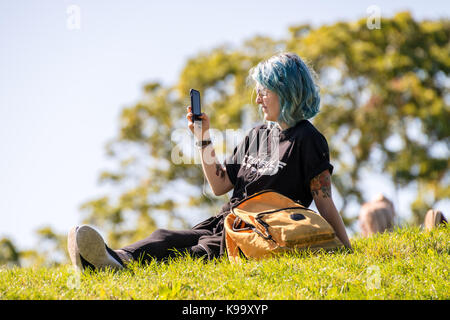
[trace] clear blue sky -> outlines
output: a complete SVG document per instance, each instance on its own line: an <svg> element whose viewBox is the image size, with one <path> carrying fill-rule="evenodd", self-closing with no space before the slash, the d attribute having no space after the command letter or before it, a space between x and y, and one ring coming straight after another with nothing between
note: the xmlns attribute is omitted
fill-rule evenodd
<svg viewBox="0 0 450 320"><path fill-rule="evenodd" d="M0 0L0 235L12 238L21 248L32 247L36 238L33 231L42 226L50 225L60 232L64 232L82 220L77 207L86 200L105 194L105 189L97 184L99 173L112 165L105 156L105 143L117 134L119 110L133 104L140 96L142 85L150 80L159 80L168 85L173 84L188 57L224 43L238 44L249 37L259 34L280 38L286 36L288 26L307 22L318 25L343 19L352 20L367 16L366 9L371 5L378 5L382 16L391 16L399 10L409 9L417 19L449 17L450 9L449 1L298 1L288 0L266 1L261 0L241 1L140 1L50 0L44 1ZM66 26L69 16L67 10L72 4L80 8L80 29L72 30ZM384 182L380 180L367 191L368 199L384 187ZM400 207L407 208L412 196L407 192L400 195Z"/></svg>

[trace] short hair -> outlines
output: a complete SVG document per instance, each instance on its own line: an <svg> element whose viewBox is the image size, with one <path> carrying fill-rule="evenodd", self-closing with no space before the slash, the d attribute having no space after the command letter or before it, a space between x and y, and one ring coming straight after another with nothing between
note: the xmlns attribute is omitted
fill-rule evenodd
<svg viewBox="0 0 450 320"><path fill-rule="evenodd" d="M277 94L280 102L280 113L278 121L286 123L289 126L294 126L298 121L311 118L319 112L320 97L319 88L315 81L317 77L313 70L307 66L305 62L296 54L287 52L289 53L279 53L266 60L262 61L256 66L250 69L247 82L255 82Z"/></svg>

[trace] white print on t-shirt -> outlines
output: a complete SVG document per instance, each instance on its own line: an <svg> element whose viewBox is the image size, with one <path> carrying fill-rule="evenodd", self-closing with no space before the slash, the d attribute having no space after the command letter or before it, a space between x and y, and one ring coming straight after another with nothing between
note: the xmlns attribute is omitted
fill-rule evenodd
<svg viewBox="0 0 450 320"><path fill-rule="evenodd" d="M245 155L244 160L242 166L245 170L249 170L252 172L258 171L258 175L273 175L277 173L279 169L281 169L287 164L277 159L264 159L257 157L251 155Z"/></svg>
<svg viewBox="0 0 450 320"><path fill-rule="evenodd" d="M287 164L279 160L279 145L280 139L278 130L271 130L270 132L260 129L258 135L250 135L249 149L242 162L242 166L244 170L249 170L250 174L259 176L266 175L274 175ZM259 142L258 144L255 137L259 136Z"/></svg>

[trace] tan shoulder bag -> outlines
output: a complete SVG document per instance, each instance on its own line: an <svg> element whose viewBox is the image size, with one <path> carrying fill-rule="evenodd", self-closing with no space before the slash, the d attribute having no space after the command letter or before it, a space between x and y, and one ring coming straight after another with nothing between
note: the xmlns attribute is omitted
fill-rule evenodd
<svg viewBox="0 0 450 320"><path fill-rule="evenodd" d="M297 202L281 194L271 190L265 190L254 194L242 200L233 206L230 213L225 217L225 232L227 253L230 261L236 263L240 262L239 250L243 253L246 258L261 259L284 251L309 249L313 250L322 249L328 250L344 246L337 237L333 229L319 214L312 210L306 208Z"/></svg>

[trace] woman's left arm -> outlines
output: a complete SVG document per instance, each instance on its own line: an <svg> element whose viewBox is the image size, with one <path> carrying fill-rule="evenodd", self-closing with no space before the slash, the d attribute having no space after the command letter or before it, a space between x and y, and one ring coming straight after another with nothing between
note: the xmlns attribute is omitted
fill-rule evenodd
<svg viewBox="0 0 450 320"><path fill-rule="evenodd" d="M312 179L310 183L310 189L316 206L319 212L324 219L332 226L335 231L337 236L341 241L347 248L351 249L351 245L342 219L337 210L333 201L331 193L331 176L329 171L327 169Z"/></svg>

